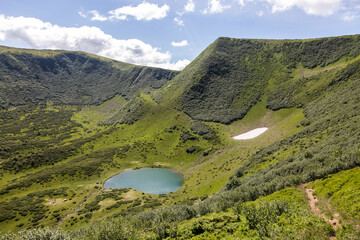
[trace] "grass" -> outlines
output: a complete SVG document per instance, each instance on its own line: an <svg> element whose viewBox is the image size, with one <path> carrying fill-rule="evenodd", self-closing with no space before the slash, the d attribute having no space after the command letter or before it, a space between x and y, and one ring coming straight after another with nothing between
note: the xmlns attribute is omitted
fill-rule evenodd
<svg viewBox="0 0 360 240"><path fill-rule="evenodd" d="M221 39L215 43L181 73L161 89L151 93L141 90L129 99L119 94L95 106L58 106L53 101L46 104L21 106L1 111L0 128L0 172L2 216L10 218L1 222L0 231L13 232L38 226L55 226L58 219L70 213L90 195L101 190L106 179L126 169L157 166L171 168L183 174L185 183L177 192L166 195L143 194L134 190L128 191L109 190L100 192L89 199L78 214L67 217L60 227L81 238L101 239L102 233L117 236L129 233L134 239L171 237L217 238L325 239L335 234L330 225L312 215L300 190L290 186L319 179L313 185L320 197L329 198L332 205L340 212L347 212L349 220L358 218L357 189L358 170L341 171L358 166L358 129L356 124L359 120L359 58L349 53L359 51L346 41L357 42L358 36L338 40L330 39L338 48L331 52L321 51L314 57L314 41L260 41ZM230 137L264 125L270 129L259 137L246 141L235 141ZM201 105L192 105L195 98L205 107L195 122L183 110ZM248 53L241 63L237 55L228 54L232 59L227 59L223 52L231 53L239 51ZM224 111L229 121L224 124L213 121L210 114L222 119ZM24 203L35 194L34 208L26 209ZM315 40L324 50L329 44L328 39ZM245 79L233 81L239 73L252 73ZM68 187L60 196L52 193L62 187ZM285 211L280 213L273 208L280 202ZM251 55L247 52L261 45L263 49ZM336 233L339 238L350 235L343 230ZM51 199L57 199L57 206L48 205ZM232 205L239 207L238 211L227 209ZM14 209L15 217L5 210ZM229 96L223 87L232 91ZM21 217L21 209L28 214ZM251 210L256 218L250 219ZM215 94L221 88L222 95ZM232 86L237 81L242 84Z"/></svg>
<svg viewBox="0 0 360 240"><path fill-rule="evenodd" d="M37 50L33 49L15 48L3 46L0 46L0 54L9 54L15 61L19 61L12 55L15 54L24 54L24 53L33 55L41 57L46 57L48 58L53 57L60 54L67 53L75 53L80 54L85 56L89 56L93 58L112 63L114 67L118 68L121 70L127 70L131 68L137 66L135 65L126 63L113 60L93 54L87 53L80 51L76 51L54 50Z"/></svg>
<svg viewBox="0 0 360 240"><path fill-rule="evenodd" d="M93 131L99 129L99 128L98 124L114 116L117 112L126 102L126 101L123 96L117 95L115 97L98 106L86 106L81 109L81 111L75 113L73 116L72 120L82 124L82 125L85 129L89 129L86 131Z"/></svg>
<svg viewBox="0 0 360 240"><path fill-rule="evenodd" d="M352 219L353 222L360 222L360 168L356 166L356 168L331 175L325 179L316 180L311 186L315 189L315 194L322 198L329 201L335 210L339 212L347 220Z"/></svg>
<svg viewBox="0 0 360 240"><path fill-rule="evenodd" d="M188 140L184 142L180 136L185 130L190 132L191 120L188 116L181 112L155 103L148 95L141 95L148 106L141 119L130 125L120 124L114 127L106 126L98 126L98 123L112 116L119 105L124 103L123 97L118 96L98 106L85 107L78 111L74 108L68 109L75 112L70 119L79 125L73 128L71 135L63 140L63 144L67 145L76 140L98 136L80 146L78 153L50 166L40 167L21 172L22 176L30 174L36 178L40 173L44 174L48 171L53 174L69 167L84 156L101 153L103 151L116 151L120 147L129 146L127 152L123 154L114 154L107 163L102 163L100 172L91 176L83 175L80 171L77 175L69 176L53 175L53 180L40 183L33 183L29 188L18 190L12 190L1 198L3 202L15 197L21 197L35 191L65 186L76 193L71 201L62 204L60 217L70 213L72 208L80 204L85 197L96 191L93 187L95 183L104 183L106 179L128 168L136 168L158 166L172 168L183 174L185 183L179 191L171 194L167 200L159 198L160 203L165 205L183 201L187 202L200 197L213 194L219 190L242 162L261 147L268 145L287 134L298 131L296 127L303 118L301 111L294 109L273 112L265 109L265 105L263 101L253 108L246 118L230 125L207 123L216 133L220 140L205 140L202 136L194 134L198 140ZM74 229L92 222L96 219L106 218L120 213L131 204L125 204L118 208L102 212L114 200L104 199L105 203L100 209L93 212L91 218L84 218L85 214L67 219L61 226L65 228ZM256 140L244 143L238 142L231 139L232 133L239 130L255 127L254 120L260 117L258 123L263 122L272 128L269 135L260 136ZM61 207L51 207L46 213L47 218L40 221L42 225L53 225L57 222L50 216ZM6 184L20 176L19 174L5 173L1 180ZM14 226L12 221L2 222L3 231L11 231L19 228ZM185 150L192 146L197 146L202 150L194 154L188 154ZM61 113L65 109L49 105L44 111L52 111ZM201 156L206 150L210 154L206 156ZM84 159L82 164L88 164L89 160ZM136 192L136 196L143 197L141 193ZM100 133L111 130L111 131L104 135ZM23 228L28 226L25 220ZM49 201L45 198L44 204ZM90 204L95 198L89 200ZM33 113L25 113L29 116ZM74 200L76 204L72 204Z"/></svg>
<svg viewBox="0 0 360 240"><path fill-rule="evenodd" d="M304 118L301 109L287 109L276 111L267 110L263 101L253 107L249 112L244 119L235 122L230 125L217 124L215 123L209 124L217 133L223 145L216 148L213 155L202 159L194 166L186 170L184 174L186 182L179 192L185 196L190 192L194 195L199 197L205 194L212 194L220 190L239 166L243 164L246 160L260 149L301 130L298 126ZM245 141L237 141L232 139L231 136L262 126L266 126L271 129L256 138ZM266 167L263 163L257 170Z"/></svg>
<svg viewBox="0 0 360 240"><path fill-rule="evenodd" d="M177 238L180 239L270 239L327 239L334 234L330 225L312 214L309 209L301 191L297 188L288 188L259 199L253 202L249 202L239 208L252 211L252 216L259 214L259 218L252 218L246 217L246 211L242 210L238 211L236 206L223 212L209 214L202 217L193 219L179 224ZM266 209L275 203L284 205L284 212L278 216L272 214L271 209L268 213ZM269 220L265 215L261 215L263 210L268 214L272 216Z"/></svg>
<svg viewBox="0 0 360 240"><path fill-rule="evenodd" d="M39 173L48 174L55 174L51 180L40 183L34 183L25 189L17 190L11 190L10 193L1 197L2 201L8 201L14 197L20 197L40 189L48 189L60 186L67 186L76 193L74 200L79 204L83 196L90 194L95 191L91 187L94 183L99 182L103 183L109 177L122 171L127 168L150 167L161 163L168 167L180 170L190 166L197 157L197 154L190 155L186 153L186 149L194 144L194 140L182 142L180 138L181 131L186 130L190 131L190 124L189 119L186 115L175 110L169 109L164 107L160 107L147 96L143 96L147 102L149 107L143 118L132 125L118 125L112 129L110 133L96 138L83 144L79 149L79 153L51 166L40 167L26 171L22 175L26 177L29 174L34 177L40 176ZM111 111L117 103L122 102L122 98L118 98L97 107L86 107L74 114L72 120L82 125L76 128L69 138L64 139L65 144L77 139L88 138L107 130L111 127L105 127L97 126L97 123L103 120L103 113ZM101 151L112 151L123 146L129 146L128 151L124 154L115 153L107 164L102 164L101 173L90 176L84 176L80 171L77 175L71 176L62 176L55 172L74 166L73 164L84 156L100 153L98 161L102 161L101 156ZM5 172L1 180L6 184L13 180L15 181L21 175L8 173ZM196 141L196 145L203 149L207 149L213 145L205 140ZM9 231L14 230L12 222L2 222L2 230ZM69 203L64 206L67 210L63 211L61 215L67 214L74 205ZM40 224L51 225L55 224L54 220L50 221L43 219ZM50 209L45 216L50 217L52 212ZM45 111L51 111L55 108L51 106ZM177 126L176 129L170 130L172 126ZM114 212L118 212L123 209L119 208ZM84 164L89 161L84 158ZM100 213L93 216L101 216ZM29 226L25 223L23 227ZM56 111L61 110L59 107Z"/></svg>

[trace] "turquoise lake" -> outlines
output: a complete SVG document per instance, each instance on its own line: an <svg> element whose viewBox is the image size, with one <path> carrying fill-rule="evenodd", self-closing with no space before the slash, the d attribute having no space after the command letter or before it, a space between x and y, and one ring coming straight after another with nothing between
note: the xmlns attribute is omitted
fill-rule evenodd
<svg viewBox="0 0 360 240"><path fill-rule="evenodd" d="M164 194L177 191L181 186L183 184L183 180L181 175L170 169L156 168L142 168L137 170L131 170L123 172L112 177L105 182L104 186L106 189L117 188L131 188L143 192L151 194Z"/></svg>

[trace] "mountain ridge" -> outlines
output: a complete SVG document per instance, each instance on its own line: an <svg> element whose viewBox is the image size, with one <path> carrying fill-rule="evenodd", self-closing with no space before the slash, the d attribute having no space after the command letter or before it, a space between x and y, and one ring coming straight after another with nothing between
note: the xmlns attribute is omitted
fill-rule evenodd
<svg viewBox="0 0 360 240"><path fill-rule="evenodd" d="M164 84L175 76L178 72L156 68L137 66L116 61L85 53L55 50L28 50L9 48L0 48L0 57L1 70L0 75L2 85L0 89L0 107L6 108L31 102L36 102L57 101L62 104L82 105L87 104L99 104L119 94L129 99L134 95L141 92L149 92L159 88Z"/></svg>
<svg viewBox="0 0 360 240"><path fill-rule="evenodd" d="M337 61L346 55L352 59L360 53L360 35L328 38L301 40L283 40L239 39L220 37L207 48L175 78L164 87L162 93L158 93L154 96L157 101L170 102L172 106L176 107L190 115L193 119L219 122L227 124L244 117L248 110L258 101L264 93L268 94L269 101L268 107L274 110L293 106L300 103L292 103L288 100L281 106L270 99L279 99L277 90L272 91L267 86L273 78L275 81L270 84L288 84L293 77L289 75L299 62L307 69L313 69L318 66L324 67ZM286 95L292 95L286 88L281 91Z"/></svg>

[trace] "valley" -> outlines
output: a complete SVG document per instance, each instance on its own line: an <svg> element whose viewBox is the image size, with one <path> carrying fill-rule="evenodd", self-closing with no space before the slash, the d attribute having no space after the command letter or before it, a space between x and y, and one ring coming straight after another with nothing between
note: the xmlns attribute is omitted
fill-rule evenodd
<svg viewBox="0 0 360 240"><path fill-rule="evenodd" d="M188 66L180 72L130 65L84 53L14 49L2 47L0 53L0 105L0 230L3 234L2 239L15 239L22 234L61 236L58 239L212 239L216 238L231 239L247 238L254 239L356 239L359 235L358 197L360 192L356 184L360 163L360 87L360 36L353 36L305 40L256 40L219 38ZM177 191L166 194L150 194L126 188L105 189L104 184L107 179L128 169L168 168L182 174L183 184ZM329 219L336 213L341 221L341 227L335 229L323 217L312 212L301 184L307 184L320 199L318 207ZM232 137L263 127L268 129L256 137L238 141Z"/></svg>

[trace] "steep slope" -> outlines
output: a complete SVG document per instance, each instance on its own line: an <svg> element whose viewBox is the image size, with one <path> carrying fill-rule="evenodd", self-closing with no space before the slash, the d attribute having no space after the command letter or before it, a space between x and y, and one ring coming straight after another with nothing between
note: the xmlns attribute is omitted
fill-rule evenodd
<svg viewBox="0 0 360 240"><path fill-rule="evenodd" d="M136 66L108 59L85 53L65 51L35 50L17 49L5 47L0 47L0 108L6 108L21 105L28 103L38 103L47 101L51 101L60 104L82 105L89 104L99 104L119 94L129 99L135 94L143 92L147 93L159 88L175 76L178 72L156 68Z"/></svg>
<svg viewBox="0 0 360 240"><path fill-rule="evenodd" d="M356 196L360 195L360 191L356 186L357 180L350 177L357 177L360 164L360 131L359 127L360 115L360 57L358 56L347 63L338 62L334 65L342 64L336 68L321 68L307 72L312 76L304 77L305 82L317 75L317 86L325 86L314 101L309 97L304 104L305 119L302 123L303 127L299 132L260 150L244 161L240 167L223 189L209 198L205 197L191 205L181 205L167 206L148 212L135 214L125 218L114 218L95 225L83 227L83 234L76 235L79 239L94 233L93 239L101 238L104 233L132 238L151 238L155 236L161 239L240 239L244 238L255 239L327 239L337 237L341 239L359 239L358 216L356 210L358 203ZM316 180L320 179L313 184L321 196L326 195L332 198L335 206L344 212L344 216L351 219L343 218L342 227L334 229L329 223L312 213L298 185ZM227 146L226 150L237 156L241 154ZM226 162L226 155L218 152L220 156L218 161ZM303 66L292 70L299 73ZM355 168L350 172L345 170ZM113 229L122 229L121 232ZM139 231L134 231L133 227Z"/></svg>
<svg viewBox="0 0 360 240"><path fill-rule="evenodd" d="M33 104L0 111L0 204L0 229L6 232L41 226L54 226L63 218L60 227L70 231L40 229L21 232L17 235L8 235L3 239L16 239L22 236L59 236L77 239L147 239L177 238L182 239L246 238L253 239L328 239L335 236L341 239L359 239L360 234L356 227L358 220L356 196L360 194L348 175L357 177L360 164L360 87L360 36L352 36L307 40L252 40L221 38L211 45L190 65L162 87L148 94L133 94L129 102L119 95L97 106L39 105ZM156 196L125 189L103 190L102 183L109 177L128 168L155 167L172 167L183 174L185 184L175 193ZM299 184L303 183L312 186L321 197L330 196L339 213L348 211L349 221L343 217L342 229L333 229L329 223L312 214ZM252 140L234 141L231 136L261 126L270 127L267 132ZM81 208L76 214L65 217L74 212L74 205Z"/></svg>
<svg viewBox="0 0 360 240"><path fill-rule="evenodd" d="M298 106L310 101L321 91L323 86L316 86L309 89L309 85L316 81L316 72L313 78L307 78L305 83L303 78L307 75L305 70L327 67L345 57L345 62L359 55L360 51L360 36L344 36L344 37L316 39L303 41L299 40L258 40L219 38L211 45L164 88L161 93L156 93L155 98L159 101L182 110L188 114L194 119L227 123L243 118L249 109L258 102L263 94L268 94L267 108L275 110L294 106ZM294 78L293 69L302 66L304 74L300 77ZM308 96L301 96L305 91L309 91Z"/></svg>
<svg viewBox="0 0 360 240"><path fill-rule="evenodd" d="M332 73L332 77L328 79L328 74L322 75L319 79L324 83L328 84L323 95L305 106L304 110L306 118L302 123L305 126L303 130L296 134L264 149L255 155L246 163L242 166L228 184L226 189L232 189L240 186L245 188L254 187L261 187L265 192L278 190L287 186L315 180L346 169L350 169L360 165L360 131L359 127L360 115L360 88L358 87L360 83L360 58L358 60L339 71ZM259 170L260 165L267 166Z"/></svg>

